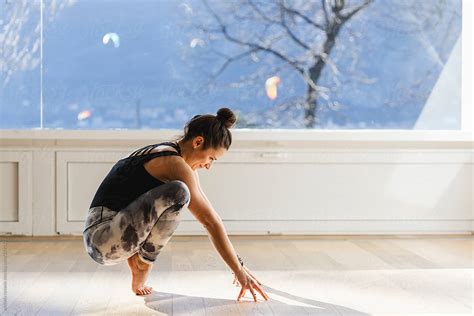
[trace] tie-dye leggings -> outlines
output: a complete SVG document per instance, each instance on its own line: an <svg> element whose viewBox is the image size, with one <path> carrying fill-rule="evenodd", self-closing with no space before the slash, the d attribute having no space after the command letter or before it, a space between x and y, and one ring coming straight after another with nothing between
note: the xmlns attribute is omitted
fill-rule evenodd
<svg viewBox="0 0 474 316"><path fill-rule="evenodd" d="M181 217L181 210L188 207L190 200L189 190L185 183L178 180L174 180L152 189L142 195L123 209L118 212L102 206L91 208L86 219L83 235L84 243L88 253L96 262L107 265L114 264L127 259L136 253L144 262L153 263L161 250L168 242L178 225Z"/></svg>

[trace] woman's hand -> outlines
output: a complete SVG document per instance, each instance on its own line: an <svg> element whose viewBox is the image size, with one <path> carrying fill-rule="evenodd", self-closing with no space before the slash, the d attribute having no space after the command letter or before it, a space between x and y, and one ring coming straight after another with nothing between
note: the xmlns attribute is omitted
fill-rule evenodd
<svg viewBox="0 0 474 316"><path fill-rule="evenodd" d="M255 302L257 302L257 298L255 292L256 289L266 301L270 298L268 296L261 287L261 284L254 276L246 267L247 266L242 266L241 270L236 274L234 274L234 280L233 284L239 285L239 283L242 287L237 299L238 302L245 294L247 290L250 290Z"/></svg>

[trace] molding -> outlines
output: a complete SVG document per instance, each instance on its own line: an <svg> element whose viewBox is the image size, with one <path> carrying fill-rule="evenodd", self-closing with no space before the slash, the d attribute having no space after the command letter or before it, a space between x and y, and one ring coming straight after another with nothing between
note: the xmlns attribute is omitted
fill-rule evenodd
<svg viewBox="0 0 474 316"><path fill-rule="evenodd" d="M18 163L18 221L11 221L13 222L3 221L0 222L0 234L10 233L13 234L32 235L32 156L32 152L26 152L14 151L8 152L0 151L0 162L11 162Z"/></svg>
<svg viewBox="0 0 474 316"><path fill-rule="evenodd" d="M262 129L232 129L233 139L237 141L353 141L367 141L424 142L473 142L472 132L468 131L444 130L328 130L318 130ZM41 129L43 130L0 130L0 139L5 140L49 140L53 139L60 140L135 140L145 140L168 139L181 135L183 131L176 129L146 130L56 130Z"/></svg>
<svg viewBox="0 0 474 316"><path fill-rule="evenodd" d="M473 220L455 221L441 221L421 220L390 220L389 226L387 226L387 220L320 220L300 222L301 221L287 221L283 222L271 221L262 222L246 221L231 221L223 220L226 228L232 234L256 234L260 235L279 234L297 234L311 235L330 234L339 235L362 234L467 234L471 234L470 227ZM188 221L182 220L176 232L177 235L197 234L207 235L207 233L199 222L195 221Z"/></svg>
<svg viewBox="0 0 474 316"><path fill-rule="evenodd" d="M222 220L229 235L339 235L449 235L471 235L472 233L470 229L472 220L457 221L445 221L417 220L410 221L398 220L390 220L390 226L387 230L387 221L373 220L332 220L312 221L304 223L297 221L285 221L284 223L273 221L258 222L250 221L232 221ZM173 236L187 236L192 235L207 236L208 234L198 221L182 220ZM71 231L60 235L81 235L80 231Z"/></svg>

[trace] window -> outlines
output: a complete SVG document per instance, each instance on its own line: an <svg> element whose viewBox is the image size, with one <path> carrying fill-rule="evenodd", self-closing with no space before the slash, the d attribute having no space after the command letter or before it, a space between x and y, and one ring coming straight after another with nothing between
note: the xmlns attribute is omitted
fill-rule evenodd
<svg viewBox="0 0 474 316"><path fill-rule="evenodd" d="M200 0L164 1L19 0L0 2L0 129L25 128L104 129L116 128L137 129L181 129L186 120L198 113L214 113L221 106L231 107L238 115L237 128L342 129L461 129L461 0L418 1L414 0L380 1L361 0L295 1L206 1Z"/></svg>
<svg viewBox="0 0 474 316"><path fill-rule="evenodd" d="M40 50L41 46L40 31L40 1L27 1L9 2L1 1L0 6L0 128L35 128L40 127L41 114L40 103L41 88L40 83L41 70L40 66L41 62Z"/></svg>

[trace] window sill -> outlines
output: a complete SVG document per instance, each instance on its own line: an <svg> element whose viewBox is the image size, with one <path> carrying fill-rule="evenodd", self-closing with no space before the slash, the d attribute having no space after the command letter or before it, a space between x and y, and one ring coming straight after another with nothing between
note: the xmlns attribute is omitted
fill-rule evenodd
<svg viewBox="0 0 474 316"><path fill-rule="evenodd" d="M400 130L318 130L246 129L232 129L233 146L244 147L289 147L302 148L314 146L351 148L358 147L397 147L432 148L436 149L447 148L473 149L473 132L462 131ZM137 145L164 141L173 139L182 134L182 130L127 130L123 129L111 130L44 130L0 130L0 146L52 146L56 147L87 146L103 144L107 146L129 146L133 147Z"/></svg>

